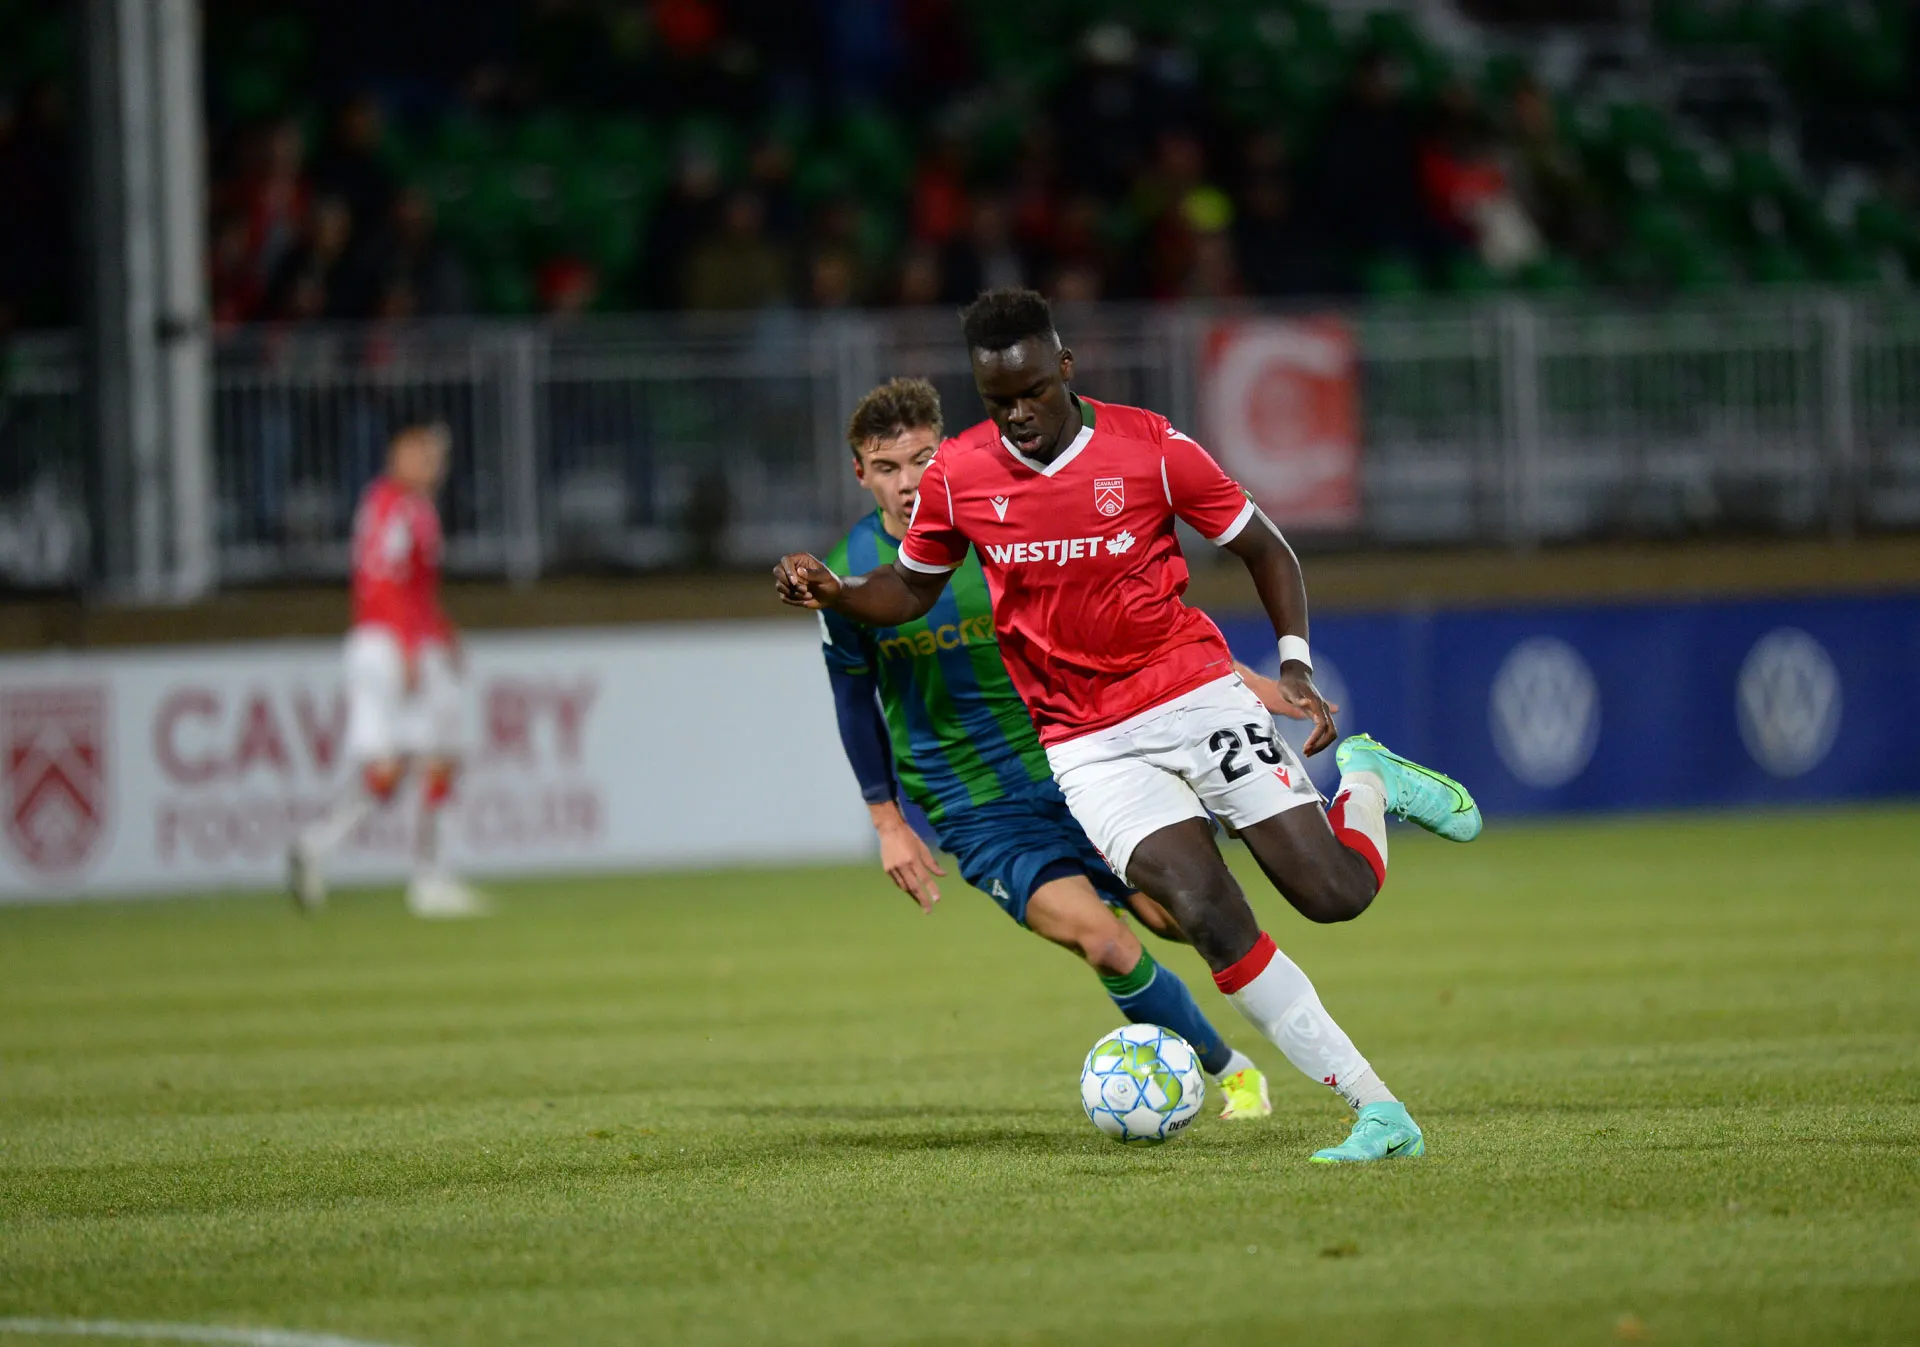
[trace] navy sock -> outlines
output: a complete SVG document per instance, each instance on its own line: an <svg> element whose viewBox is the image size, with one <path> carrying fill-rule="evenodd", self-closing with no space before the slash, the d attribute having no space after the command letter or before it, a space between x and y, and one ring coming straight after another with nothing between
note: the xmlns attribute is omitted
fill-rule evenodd
<svg viewBox="0 0 1920 1347"><path fill-rule="evenodd" d="M1130 974L1100 976L1114 1002L1130 1022L1152 1024L1174 1031L1194 1047L1204 1070L1217 1076L1229 1063L1233 1052L1202 1013L1185 983L1173 972L1159 965L1145 949L1138 964Z"/></svg>

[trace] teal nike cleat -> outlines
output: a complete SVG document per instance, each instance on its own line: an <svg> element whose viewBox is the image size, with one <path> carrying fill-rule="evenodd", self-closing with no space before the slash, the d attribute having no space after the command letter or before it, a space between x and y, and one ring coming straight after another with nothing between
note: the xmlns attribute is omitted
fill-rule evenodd
<svg viewBox="0 0 1920 1347"><path fill-rule="evenodd" d="M1320 1150L1310 1157L1311 1163L1324 1164L1359 1163L1392 1158L1412 1158L1424 1154L1424 1135L1398 1100L1365 1105L1360 1110L1348 1138L1340 1145Z"/></svg>
<svg viewBox="0 0 1920 1347"><path fill-rule="evenodd" d="M1385 785L1390 812L1452 842L1472 842L1482 831L1483 821L1479 808L1468 791L1452 778L1400 756L1366 734L1356 734L1341 742L1335 757L1341 771L1369 771L1380 776Z"/></svg>

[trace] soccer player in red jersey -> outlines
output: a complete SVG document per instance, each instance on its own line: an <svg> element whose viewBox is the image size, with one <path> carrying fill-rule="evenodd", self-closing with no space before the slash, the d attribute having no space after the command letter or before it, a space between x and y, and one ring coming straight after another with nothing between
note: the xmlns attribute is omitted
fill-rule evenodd
<svg viewBox="0 0 1920 1347"><path fill-rule="evenodd" d="M1337 1090L1358 1114L1347 1140L1312 1157L1333 1163L1422 1154L1422 1132L1322 1004L1309 978L1266 935L1213 840L1209 811L1236 830L1277 890L1308 918L1328 923L1358 916L1386 879L1388 811L1461 842L1479 834L1480 812L1460 785L1356 735L1340 747L1341 785L1325 813L1304 768L1238 674L1217 627L1181 600L1189 575L1174 532L1180 518L1246 564L1279 640L1281 694L1315 724L1305 748L1312 755L1336 741L1332 712L1312 682L1305 589L1298 561L1277 530L1199 445L1154 412L1088 400L1071 392L1072 354L1061 345L1044 298L1028 290L987 291L962 315L976 383L990 419L943 443L919 484L913 521L894 564L842 579L809 554L787 555L775 569L777 590L788 604L833 610L870 625L898 625L928 611L971 544L981 555L1003 658L1027 705L1069 808L1117 873L1170 911L1244 1015L1306 1075Z"/></svg>
<svg viewBox="0 0 1920 1347"><path fill-rule="evenodd" d="M326 817L297 837L288 854L288 889L301 908L313 911L325 902L324 860L372 810L394 802L416 762L422 767L413 875L407 892L408 909L422 917L466 917L483 912L482 900L438 863L440 817L452 799L462 727L458 635L439 602L442 531L433 498L445 476L451 437L443 424L416 424L401 429L390 443L385 474L369 485L357 509L352 547L352 625L345 643L344 673L349 702L345 754L357 772Z"/></svg>

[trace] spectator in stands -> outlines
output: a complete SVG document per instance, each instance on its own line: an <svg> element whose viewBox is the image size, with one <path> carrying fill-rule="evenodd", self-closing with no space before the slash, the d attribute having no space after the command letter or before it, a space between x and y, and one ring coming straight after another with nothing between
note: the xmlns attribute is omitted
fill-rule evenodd
<svg viewBox="0 0 1920 1347"><path fill-rule="evenodd" d="M264 316L273 321L308 321L325 317L349 316L355 308L350 299L355 283L349 275L348 251L352 233L352 214L345 200L335 197L316 198L296 244L283 254L267 283L262 308Z"/></svg>
<svg viewBox="0 0 1920 1347"><path fill-rule="evenodd" d="M299 125L289 117L242 138L239 155L241 169L227 191L222 207L244 221L247 233L244 268L263 292L280 270L285 257L295 248L305 228L311 193L305 170L305 144Z"/></svg>
<svg viewBox="0 0 1920 1347"><path fill-rule="evenodd" d="M398 191L381 229L365 244L365 268L376 290L375 308L391 307L389 300L403 290L411 311L427 317L465 313L471 309L469 279L457 256L437 237L432 201L421 188L409 186Z"/></svg>
<svg viewBox="0 0 1920 1347"><path fill-rule="evenodd" d="M682 302L685 267L695 247L711 236L720 215L722 181L719 161L708 145L691 142L682 147L672 188L648 227L644 274L648 283L642 299L651 307L668 308Z"/></svg>
<svg viewBox="0 0 1920 1347"><path fill-rule="evenodd" d="M920 157L914 175L909 206L909 227L915 240L940 248L952 243L966 227L968 216L968 194L965 186L963 157L958 138L943 132L935 136Z"/></svg>
<svg viewBox="0 0 1920 1347"><path fill-rule="evenodd" d="M837 195L824 202L816 213L807 243L809 290L817 304L821 300L814 282L826 279L845 280L852 304L863 304L882 297L882 286L877 283L876 267L879 262L870 247L862 245L866 219L861 204L851 195Z"/></svg>
<svg viewBox="0 0 1920 1347"><path fill-rule="evenodd" d="M781 304L790 299L788 262L783 250L765 237L763 206L757 194L745 189L732 192L725 204L717 234L694 247L687 260L682 287L682 306L691 310L753 310Z"/></svg>
<svg viewBox="0 0 1920 1347"><path fill-rule="evenodd" d="M1063 169L1072 186L1090 189L1111 200L1126 191L1135 171L1140 148L1158 119L1147 81L1138 67L1138 43L1132 31L1117 21L1097 23L1081 39L1079 68L1061 85L1053 107L1053 122L1060 128Z"/></svg>
<svg viewBox="0 0 1920 1347"><path fill-rule="evenodd" d="M398 187L396 177L379 153L385 132L381 106L371 95L361 94L350 99L338 110L324 144L314 159L309 176L315 191L345 201L354 221L366 225L386 218Z"/></svg>
<svg viewBox="0 0 1920 1347"><path fill-rule="evenodd" d="M248 221L240 213L216 213L210 224L209 288L214 322L221 325L243 323L258 316L265 287L264 280L258 275L252 254Z"/></svg>
<svg viewBox="0 0 1920 1347"><path fill-rule="evenodd" d="M856 303L855 283L855 267L852 258L844 252L829 252L815 255L811 260L809 272L809 302L811 307L818 310L847 309Z"/></svg>
<svg viewBox="0 0 1920 1347"><path fill-rule="evenodd" d="M1192 131L1184 128L1163 130L1156 139L1153 163L1136 178L1131 195L1131 207L1146 229L1148 293L1154 298L1170 298L1186 293L1193 278L1199 234L1223 232L1232 222L1232 204L1226 194L1209 180L1204 146Z"/></svg>
<svg viewBox="0 0 1920 1347"><path fill-rule="evenodd" d="M1326 130L1311 157L1299 201L1313 210L1312 233L1316 245L1332 262L1340 289L1356 289L1362 265L1381 254L1400 254L1430 263L1437 257L1441 244L1421 202L1415 126L1399 90L1396 69L1383 51L1367 50L1358 57L1346 92L1328 116Z"/></svg>
<svg viewBox="0 0 1920 1347"><path fill-rule="evenodd" d="M770 135L762 138L754 147L748 162L748 183L762 201L768 237L790 244L801 233L801 211L793 186L794 161L792 149L784 138Z"/></svg>
<svg viewBox="0 0 1920 1347"><path fill-rule="evenodd" d="M1253 133L1242 145L1241 178L1234 227L1238 266L1246 292L1253 296L1272 297L1323 293L1334 287L1298 218L1289 175L1285 141L1275 132Z"/></svg>
<svg viewBox="0 0 1920 1347"><path fill-rule="evenodd" d="M1026 286L1030 269L1028 262L1017 250L1009 233L1006 209L1002 200L990 196L977 199L971 207L969 229L943 249L941 265L942 277L941 302L955 304L969 303L985 289Z"/></svg>
<svg viewBox="0 0 1920 1347"><path fill-rule="evenodd" d="M1505 173L1496 156L1493 137L1469 90L1458 83L1443 91L1431 128L1420 149L1422 188L1428 215L1440 226L1452 247L1468 250L1496 273L1509 274L1536 258L1541 250L1539 233L1511 191Z"/></svg>
<svg viewBox="0 0 1920 1347"><path fill-rule="evenodd" d="M541 312L550 318L562 320L576 317L590 310L599 297L599 277L592 265L576 257L564 255L547 260L539 270L536 289Z"/></svg>
<svg viewBox="0 0 1920 1347"><path fill-rule="evenodd" d="M1560 134L1552 103L1538 83L1526 78L1514 88L1509 109L1513 185L1525 209L1554 247L1588 260L1596 259L1607 244L1607 223L1603 200L1577 153Z"/></svg>
<svg viewBox="0 0 1920 1347"><path fill-rule="evenodd" d="M939 253L931 244L917 243L909 248L902 259L892 302L905 307L924 307L939 303L942 291L942 271Z"/></svg>

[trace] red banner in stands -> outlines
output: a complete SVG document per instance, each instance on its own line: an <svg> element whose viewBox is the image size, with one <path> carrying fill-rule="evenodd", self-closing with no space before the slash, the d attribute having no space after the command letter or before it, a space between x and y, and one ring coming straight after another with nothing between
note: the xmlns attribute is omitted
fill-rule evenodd
<svg viewBox="0 0 1920 1347"><path fill-rule="evenodd" d="M1362 518L1359 427L1354 341L1348 325L1336 317L1220 321L1207 332L1199 387L1202 441L1270 517L1282 527L1334 531L1358 527Z"/></svg>

